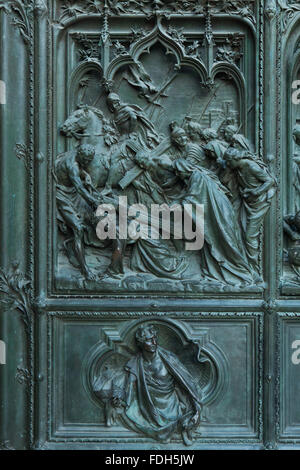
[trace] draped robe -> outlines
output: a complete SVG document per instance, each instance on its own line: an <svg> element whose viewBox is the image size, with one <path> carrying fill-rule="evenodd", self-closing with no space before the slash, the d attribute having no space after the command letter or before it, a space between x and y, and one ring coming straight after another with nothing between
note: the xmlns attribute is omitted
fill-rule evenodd
<svg viewBox="0 0 300 470"><path fill-rule="evenodd" d="M194 380L192 376L174 354L158 346L156 354L161 362L161 371L153 371L150 365L145 362L141 353L139 353L129 361L125 367L127 374L125 382L126 396L126 401L127 405L125 413L125 420L130 427L149 436L162 441L169 439L173 433L182 431L183 427L189 427L189 421L196 412L201 410L201 398L198 393Z"/></svg>
<svg viewBox="0 0 300 470"><path fill-rule="evenodd" d="M239 282L253 283L253 274L251 269L248 265L246 255L241 240L241 235L239 227L237 226L236 219L233 207L226 194L227 190L222 185L216 176L212 172L201 166L201 158L202 152L199 152L200 157L196 163L197 146L193 144L187 147L185 157L179 159L175 162L175 166L177 174L182 177L186 184L181 202L183 204L204 205L205 215L205 221L204 236L205 240L203 249L200 252L200 260L201 270L204 277L232 284Z"/></svg>

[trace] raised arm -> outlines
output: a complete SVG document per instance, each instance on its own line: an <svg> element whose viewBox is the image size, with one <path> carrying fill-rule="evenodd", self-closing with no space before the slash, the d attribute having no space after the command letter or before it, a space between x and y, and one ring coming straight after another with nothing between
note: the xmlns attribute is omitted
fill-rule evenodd
<svg viewBox="0 0 300 470"><path fill-rule="evenodd" d="M97 207L99 203L99 201L92 196L85 187L81 179L80 175L80 171L79 167L77 163L76 163L70 168L69 169L69 177L73 185L76 189L79 194L84 198L87 203Z"/></svg>

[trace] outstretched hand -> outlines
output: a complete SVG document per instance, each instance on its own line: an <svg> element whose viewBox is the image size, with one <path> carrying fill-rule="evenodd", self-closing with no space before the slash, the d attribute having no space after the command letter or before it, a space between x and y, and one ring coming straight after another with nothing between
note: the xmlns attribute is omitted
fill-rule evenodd
<svg viewBox="0 0 300 470"><path fill-rule="evenodd" d="M194 426L198 425L200 420L200 413L198 410L191 419L190 422L191 425Z"/></svg>

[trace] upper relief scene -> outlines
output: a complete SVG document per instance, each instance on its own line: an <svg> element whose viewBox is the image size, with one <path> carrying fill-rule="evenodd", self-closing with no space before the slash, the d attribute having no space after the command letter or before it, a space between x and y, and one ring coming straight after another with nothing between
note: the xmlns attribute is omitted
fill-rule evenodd
<svg viewBox="0 0 300 470"><path fill-rule="evenodd" d="M54 133L52 175L53 197L52 237L54 246L52 262L56 290L63 291L127 294L152 293L164 294L233 293L261 293L264 287L262 257L264 238L264 222L277 188L277 183L261 151L259 115L257 51L255 37L258 18L255 2L195 1L106 1L80 2L58 1L52 24L56 49L56 64L53 104L56 129Z"/></svg>
<svg viewBox="0 0 300 470"><path fill-rule="evenodd" d="M300 57L299 24L300 4L291 4L288 11L285 7L285 11L290 13L285 16L287 22L283 25L289 28L289 34L285 43L286 53L283 55L284 59L282 67L285 79L283 87L287 97L285 101L286 105L283 112L282 153L282 170L283 220L283 243L281 289L281 293L285 295L299 295L300 281L300 106L299 92L300 76Z"/></svg>

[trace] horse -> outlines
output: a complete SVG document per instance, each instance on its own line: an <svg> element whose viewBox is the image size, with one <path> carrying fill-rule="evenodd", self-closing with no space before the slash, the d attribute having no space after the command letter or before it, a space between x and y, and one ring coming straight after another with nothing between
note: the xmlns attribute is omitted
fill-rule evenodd
<svg viewBox="0 0 300 470"><path fill-rule="evenodd" d="M113 147L118 141L117 131L112 127L104 116L101 110L86 105L73 112L61 126L60 131L65 137L76 139L76 146L84 144L89 144L95 146L95 156L86 171L90 174L94 188L104 188L108 177L110 165L110 158Z"/></svg>
<svg viewBox="0 0 300 470"><path fill-rule="evenodd" d="M63 124L60 128L60 132L65 136L76 140L76 146L87 144L95 146L95 155L92 161L86 170L91 178L93 187L97 190L104 188L107 182L108 177L111 164L112 155L117 149L117 144L119 140L118 132L111 126L109 122L104 116L101 110L90 106L85 105L72 113ZM113 240L112 245L113 252L110 268L112 272L123 273L123 259L124 243L119 240ZM70 242L73 243L74 237L72 237L65 242L65 246L69 260L74 266L78 267L78 263L74 254L74 250ZM117 186L119 180L118 175L118 171L113 171L117 178L113 185Z"/></svg>

